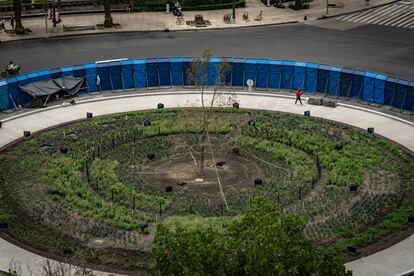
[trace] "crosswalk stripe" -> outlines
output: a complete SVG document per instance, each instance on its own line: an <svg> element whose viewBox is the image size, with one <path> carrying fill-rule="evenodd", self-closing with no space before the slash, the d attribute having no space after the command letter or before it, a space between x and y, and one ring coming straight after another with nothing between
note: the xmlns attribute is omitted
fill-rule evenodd
<svg viewBox="0 0 414 276"><path fill-rule="evenodd" d="M414 28L414 0L403 0L391 4L379 7L357 12L340 16L334 19L340 21L346 21L360 23L372 24L405 28Z"/></svg>
<svg viewBox="0 0 414 276"><path fill-rule="evenodd" d="M348 21L353 21L354 23L354 20L362 16L363 16L368 13L372 12L372 10L368 10L360 13L354 14L349 18L345 20Z"/></svg>
<svg viewBox="0 0 414 276"><path fill-rule="evenodd" d="M352 17L356 15L356 14L360 14L362 12L354 13L356 12L344 15L337 17L337 19L342 20L347 20Z"/></svg>
<svg viewBox="0 0 414 276"><path fill-rule="evenodd" d="M367 18L372 17L370 16L375 16L377 13L377 11L373 9L374 10L372 10L368 13L362 16L357 17L353 18L352 22L353 21L354 22L358 22L363 21Z"/></svg>
<svg viewBox="0 0 414 276"><path fill-rule="evenodd" d="M399 19L399 18L404 17L407 12L409 12L409 9L408 11L406 7L404 10L399 10L401 11L384 20L377 24L382 25L387 25L387 23L392 22Z"/></svg>
<svg viewBox="0 0 414 276"><path fill-rule="evenodd" d="M390 13L385 16L382 16L375 19L370 22L370 23L375 24L377 24L386 20L391 16L395 15L397 13L402 10L406 8L405 6L400 6L399 8Z"/></svg>
<svg viewBox="0 0 414 276"><path fill-rule="evenodd" d="M400 22L407 19L408 18L410 18L410 15L414 14L414 9L409 9L395 19L385 23L383 25L389 26L390 25L395 26Z"/></svg>
<svg viewBox="0 0 414 276"><path fill-rule="evenodd" d="M401 25L401 27L405 27L410 26L413 22L414 24L414 18L411 19L406 21L405 24Z"/></svg>
<svg viewBox="0 0 414 276"><path fill-rule="evenodd" d="M393 22L393 26L397 26L397 28L400 24L405 22L406 21L406 17L409 15L410 15L414 14L414 9L411 10L411 11L402 18L398 18L400 19L395 22Z"/></svg>
<svg viewBox="0 0 414 276"><path fill-rule="evenodd" d="M387 12L391 12L395 9L398 8L398 5L393 5L387 9L384 10L380 12L375 14L372 16L368 18L367 18L365 22L369 22L368 23L372 21L377 19L380 16L387 13Z"/></svg>

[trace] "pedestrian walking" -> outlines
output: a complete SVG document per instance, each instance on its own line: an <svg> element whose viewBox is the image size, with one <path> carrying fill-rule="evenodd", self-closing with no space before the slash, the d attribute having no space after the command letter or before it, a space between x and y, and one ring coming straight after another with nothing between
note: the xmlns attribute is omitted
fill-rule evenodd
<svg viewBox="0 0 414 276"><path fill-rule="evenodd" d="M10 21L10 25L11 23L12 30L14 30L15 22L15 18L13 14L11 14Z"/></svg>
<svg viewBox="0 0 414 276"><path fill-rule="evenodd" d="M301 91L299 87L296 92L296 99L295 103L296 105L298 100L302 106L303 105L301 99L302 92Z"/></svg>
<svg viewBox="0 0 414 276"><path fill-rule="evenodd" d="M0 29L3 29L5 32L5 21L3 17L0 17Z"/></svg>

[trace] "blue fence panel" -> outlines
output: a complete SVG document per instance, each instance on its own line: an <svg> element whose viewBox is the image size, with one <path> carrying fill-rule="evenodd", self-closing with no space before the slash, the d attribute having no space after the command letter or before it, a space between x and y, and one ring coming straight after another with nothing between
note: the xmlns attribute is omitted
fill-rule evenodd
<svg viewBox="0 0 414 276"><path fill-rule="evenodd" d="M18 97L19 97L19 94L23 94L20 91L19 87L19 83L17 79L17 77L14 77L6 79L8 90L10 103L11 103L13 107L16 107L20 105L23 105L23 103L21 103ZM24 77L27 78L27 76L23 75L18 76L20 77Z"/></svg>
<svg viewBox="0 0 414 276"><path fill-rule="evenodd" d="M282 88L281 87L282 67L282 61L278 60L272 60L270 61L269 70L269 88L278 89Z"/></svg>
<svg viewBox="0 0 414 276"><path fill-rule="evenodd" d="M31 82L31 79L29 79L27 74L23 74L25 75L20 75L16 77L7 79L8 89L10 97L11 97L10 100L13 105L20 106L24 106L28 103L32 101L34 99L29 94L22 92L19 86L27 84Z"/></svg>
<svg viewBox="0 0 414 276"><path fill-rule="evenodd" d="M340 79L342 68L333 66L330 68L329 75L329 80L327 92L331 95L339 96L340 83Z"/></svg>
<svg viewBox="0 0 414 276"><path fill-rule="evenodd" d="M414 81L412 81L408 84L407 89L407 94L405 104L403 107L403 109L411 111L414 111Z"/></svg>
<svg viewBox="0 0 414 276"><path fill-rule="evenodd" d="M10 103L8 87L7 82L3 80L4 81L0 81L0 110L4 110L12 108L12 106Z"/></svg>
<svg viewBox="0 0 414 276"><path fill-rule="evenodd" d="M232 64L231 63L232 71L232 85L235 86L241 87L246 85L244 78L245 70L245 68L244 59L240 58L234 58Z"/></svg>
<svg viewBox="0 0 414 276"><path fill-rule="evenodd" d="M76 77L84 77L86 76L86 72L84 66L82 65L76 65L74 66L73 67L73 76Z"/></svg>
<svg viewBox="0 0 414 276"><path fill-rule="evenodd" d="M297 62L262 59L224 58L230 64L230 70L225 73L225 84L240 87L246 86L247 79L252 79L256 88L289 89L300 88L305 91L312 92L319 92L346 97L357 97L363 100L392 106L408 110L414 110L414 83L406 80L400 80L375 73L314 63ZM102 63L90 63L82 65L61 67L48 70L37 71L0 81L0 110L11 108L18 104L23 106L32 100L31 96L21 91L19 86L34 82L68 76L86 77L86 87L88 92L100 90L125 89L149 87L193 85L189 80L188 73L192 64L193 58L173 57L175 58L146 59L126 60ZM210 59L208 66L208 85L213 86L217 84L218 70L220 58L215 57ZM97 75L100 75L100 89L97 85ZM199 77L206 72L199 71L195 77Z"/></svg>
<svg viewBox="0 0 414 276"><path fill-rule="evenodd" d="M133 67L133 61L131 60L122 60L121 63L121 69L123 85L124 89L130 89L134 88L134 84Z"/></svg>
<svg viewBox="0 0 414 276"><path fill-rule="evenodd" d="M281 88L286 89L292 89L293 84L294 66L294 62L290 61L282 61L282 77Z"/></svg>
<svg viewBox="0 0 414 276"><path fill-rule="evenodd" d="M21 90L19 86L25 85L33 82L33 77L31 78L30 79L29 74L24 74L16 77L17 81L17 96L15 99L16 103L23 106L29 103L33 100L33 97L27 93L26 93L22 91ZM42 77L43 76L38 76L38 80L43 80ZM35 77L34 77L35 79L37 78Z"/></svg>
<svg viewBox="0 0 414 276"><path fill-rule="evenodd" d="M174 57L170 59L171 63L171 67L172 83L173 86L182 86L183 84L183 58L179 57Z"/></svg>
<svg viewBox="0 0 414 276"><path fill-rule="evenodd" d="M347 68L343 68L340 77L340 82L339 95L345 97L351 95L352 91L353 74L354 70L352 69Z"/></svg>
<svg viewBox="0 0 414 276"><path fill-rule="evenodd" d="M171 78L171 64L169 58L161 58L158 60L159 64L159 72L160 82L160 86L170 86L172 85Z"/></svg>
<svg viewBox="0 0 414 276"><path fill-rule="evenodd" d="M393 106L397 107L398 108L404 109L406 105L406 102L408 94L409 82L406 80L399 80L397 85L397 89L396 98L393 104Z"/></svg>
<svg viewBox="0 0 414 276"><path fill-rule="evenodd" d="M73 76L74 74L73 70L73 66L66 66L59 68L61 69L62 77L69 76Z"/></svg>
<svg viewBox="0 0 414 276"><path fill-rule="evenodd" d="M327 92L329 82L330 74L330 70L331 66L322 64L318 66L317 88L317 92L319 92L323 93Z"/></svg>
<svg viewBox="0 0 414 276"><path fill-rule="evenodd" d="M384 104L391 106L393 106L393 104L396 98L397 93L398 79L394 78L388 77L385 82L384 93Z"/></svg>
<svg viewBox="0 0 414 276"><path fill-rule="evenodd" d="M149 59L146 59L145 70L146 70L147 80L148 87L159 87L160 82L159 81L159 72L158 63L157 59L153 58Z"/></svg>
<svg viewBox="0 0 414 276"><path fill-rule="evenodd" d="M263 88L268 88L269 86L269 67L270 61L267 59L258 59L257 62L257 82L256 87Z"/></svg>
<svg viewBox="0 0 414 276"><path fill-rule="evenodd" d="M364 81L364 86L363 90L362 97L363 100L372 102L374 99L375 81L376 74L371 72L365 72Z"/></svg>
<svg viewBox="0 0 414 276"><path fill-rule="evenodd" d="M317 86L318 68L319 64L315 63L311 63L310 62L306 63L306 72L305 83L303 89L304 91L311 92L316 92L317 90Z"/></svg>
<svg viewBox="0 0 414 276"><path fill-rule="evenodd" d="M233 62L233 58L231 57L224 57L223 62L226 64L221 64L219 68L219 72L221 69L221 72L224 77L224 84L227 86L231 86L232 84L232 69L231 65Z"/></svg>
<svg viewBox="0 0 414 276"><path fill-rule="evenodd" d="M379 74L377 74L375 79L374 80L374 89L373 102L377 103L378 104L384 104L384 99L385 83L387 76Z"/></svg>
<svg viewBox="0 0 414 276"><path fill-rule="evenodd" d="M108 64L108 66L110 71L110 75L112 83L112 86L114 90L120 90L124 89L123 84L122 69L121 62L119 61L115 61Z"/></svg>
<svg viewBox="0 0 414 276"><path fill-rule="evenodd" d="M27 74L26 74L29 80L28 83L31 82L43 81L48 80L51 78L50 75L50 71L48 70L43 70L41 71L32 72ZM20 85L22 85L21 83Z"/></svg>
<svg viewBox="0 0 414 276"><path fill-rule="evenodd" d="M254 84L253 86L256 87L257 83L257 60L255 59L247 58L245 61L245 81L249 80L249 79L253 80Z"/></svg>
<svg viewBox="0 0 414 276"><path fill-rule="evenodd" d="M145 68L145 60L143 59L135 59L134 61L133 59L134 73L134 85L136 88L140 88L147 87L147 82Z"/></svg>
<svg viewBox="0 0 414 276"><path fill-rule="evenodd" d="M111 68L112 67L108 66L108 63L98 63L97 66L97 74L99 75L100 83L99 88L101 91L112 90L113 90L110 74Z"/></svg>
<svg viewBox="0 0 414 276"><path fill-rule="evenodd" d="M76 77L86 77L86 71L83 65L76 65L74 66L73 67L73 76ZM86 87L87 83L85 82L83 82L81 87L80 92L86 91Z"/></svg>
<svg viewBox="0 0 414 276"><path fill-rule="evenodd" d="M365 72L363 71L358 70L354 70L353 75L352 83L352 87L350 97L355 98L361 98L362 96L364 84Z"/></svg>
<svg viewBox="0 0 414 276"><path fill-rule="evenodd" d="M50 75L52 79L59 78L62 76L62 72L61 72L60 68L54 68L49 70L50 74Z"/></svg>
<svg viewBox="0 0 414 276"><path fill-rule="evenodd" d="M191 75L191 65L192 67L193 58L189 57L184 57L183 60L183 85L194 85L194 80L190 77Z"/></svg>
<svg viewBox="0 0 414 276"><path fill-rule="evenodd" d="M118 61L115 61L111 62L107 62L97 63L97 74L99 75L100 79L100 89L103 90L118 90L123 89L123 82L121 74L122 74L121 70L121 63Z"/></svg>
<svg viewBox="0 0 414 276"><path fill-rule="evenodd" d="M294 65L294 74L293 87L295 90L299 88L302 90L304 89L306 73L306 63L302 62L295 62Z"/></svg>
<svg viewBox="0 0 414 276"><path fill-rule="evenodd" d="M99 90L99 88L97 85L97 67L96 63L87 63L89 64L84 64L84 66L86 74L86 81L87 91L90 92L94 92Z"/></svg>
<svg viewBox="0 0 414 276"><path fill-rule="evenodd" d="M213 86L217 85L218 79L218 72L219 68L218 67L221 61L220 58L216 57L212 57L209 61L208 66L208 79L207 81L209 86Z"/></svg>

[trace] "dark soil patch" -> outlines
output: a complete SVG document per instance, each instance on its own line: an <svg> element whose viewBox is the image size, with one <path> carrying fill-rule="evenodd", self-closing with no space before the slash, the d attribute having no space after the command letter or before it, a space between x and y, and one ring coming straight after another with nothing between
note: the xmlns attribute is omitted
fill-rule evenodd
<svg viewBox="0 0 414 276"><path fill-rule="evenodd" d="M218 191L218 182L215 167L216 167L223 188L234 187L240 188L248 186L253 186L254 179L258 176L259 170L255 163L236 155L221 155L215 156L216 164L221 162L221 166L214 166L214 161L210 158L206 159L203 170L201 170L200 164L195 162L189 154L179 154L157 161L148 163L146 167L144 167L142 172L150 183L157 186L172 186L178 191L186 187L187 189L211 192Z"/></svg>

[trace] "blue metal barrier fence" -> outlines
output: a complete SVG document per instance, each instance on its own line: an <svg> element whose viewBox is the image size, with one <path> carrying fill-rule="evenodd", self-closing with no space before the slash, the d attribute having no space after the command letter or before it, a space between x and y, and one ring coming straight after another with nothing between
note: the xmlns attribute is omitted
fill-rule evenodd
<svg viewBox="0 0 414 276"><path fill-rule="evenodd" d="M295 89L299 88L308 93L322 93L326 95L360 99L360 100L393 107L404 110L414 111L414 81L399 79L377 73L308 62L246 58L225 58L229 65L231 71L225 77L226 84L237 87L245 87L247 79L252 79L254 83L254 88L259 90ZM90 63L79 65L62 67L23 74L0 81L0 111L23 106L33 99L21 90L19 86L34 82L67 76L84 77L86 80L81 90L84 94L99 91L119 91L128 89L157 88L179 86L185 86L190 84L187 73L194 58L180 57L170 58L124 59ZM208 69L208 85L214 86L218 74L217 67L221 59L214 57L209 60Z"/></svg>

